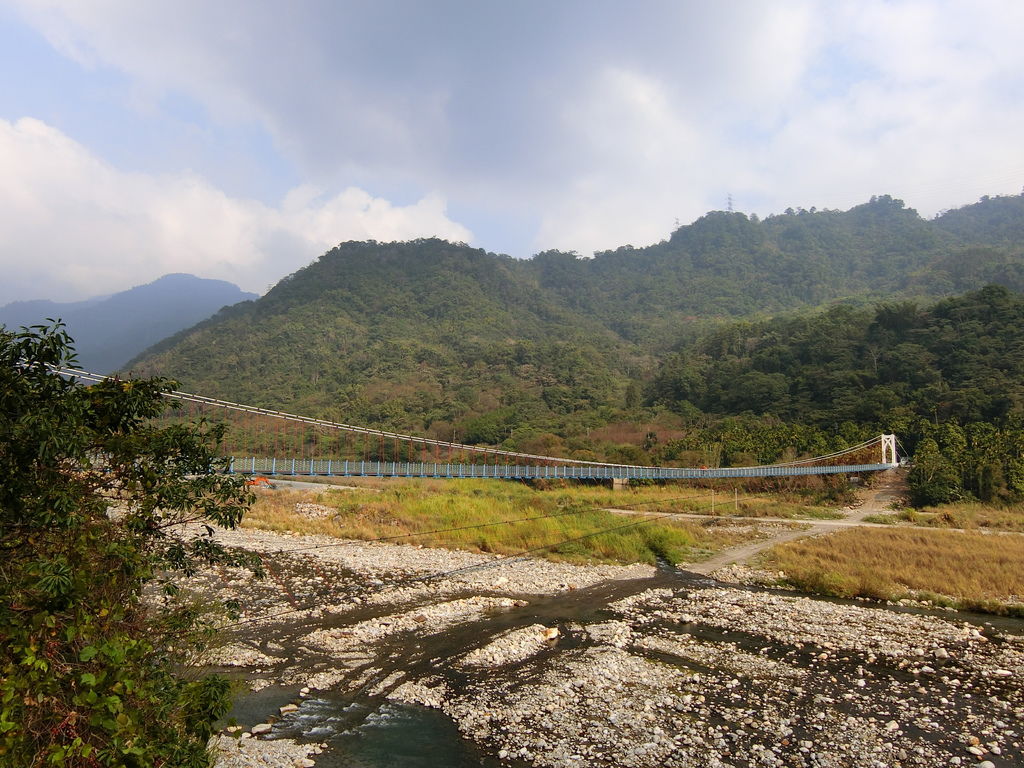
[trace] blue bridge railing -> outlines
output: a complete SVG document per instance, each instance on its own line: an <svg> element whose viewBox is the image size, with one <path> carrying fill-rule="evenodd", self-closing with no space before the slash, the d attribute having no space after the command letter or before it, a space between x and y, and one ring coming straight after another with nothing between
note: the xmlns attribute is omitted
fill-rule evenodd
<svg viewBox="0 0 1024 768"><path fill-rule="evenodd" d="M358 477L362 476L381 477L527 479L628 479L661 480L775 477L856 473L892 469L892 464L871 464L822 466L804 465L777 465L713 468L631 467L579 465L555 465L475 464L424 462L409 462L247 457L230 457L229 472L238 474Z"/></svg>

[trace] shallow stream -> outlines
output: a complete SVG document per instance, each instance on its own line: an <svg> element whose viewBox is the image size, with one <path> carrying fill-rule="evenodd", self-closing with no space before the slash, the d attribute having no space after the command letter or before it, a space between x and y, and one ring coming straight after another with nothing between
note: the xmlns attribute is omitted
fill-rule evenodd
<svg viewBox="0 0 1024 768"><path fill-rule="evenodd" d="M425 707L368 701L353 701L349 698L324 693L304 701L301 710L275 729L276 736L304 741L311 740L328 744L328 749L316 759L318 768L437 768L444 765L453 768L497 768L501 763L483 756L474 745L461 737L455 725L443 713Z"/></svg>

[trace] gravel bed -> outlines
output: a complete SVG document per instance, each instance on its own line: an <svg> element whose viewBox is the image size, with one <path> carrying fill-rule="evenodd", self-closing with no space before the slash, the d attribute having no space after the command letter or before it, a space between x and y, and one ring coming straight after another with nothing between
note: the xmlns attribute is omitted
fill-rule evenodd
<svg viewBox="0 0 1024 768"><path fill-rule="evenodd" d="M538 653L555 640L559 634L558 629L540 624L535 624L508 632L482 647L476 649L463 657L459 663L463 666L474 667L498 667L503 665L522 661Z"/></svg>
<svg viewBox="0 0 1024 768"><path fill-rule="evenodd" d="M218 532L218 538L226 544L258 552L287 554L289 550L299 550L295 554L342 566L354 572L391 582L477 566L488 567L452 574L444 578L460 585L495 589L518 594L548 594L580 588L611 579L632 579L648 577L654 573L653 567L645 565L618 566L612 565L579 566L533 559L521 560L495 555L400 544L339 540L324 536L284 535L247 528Z"/></svg>
<svg viewBox="0 0 1024 768"><path fill-rule="evenodd" d="M672 585L651 589L625 580L655 576L651 568L582 567L538 561L502 561L500 568L465 571L441 582L402 583L400 579L496 561L493 556L398 545L357 543L278 555L273 552L331 542L319 537L295 537L245 530L226 534L224 542L267 553L275 566L276 582L258 587L234 571L207 577L206 586L248 596L247 615L260 616L258 652L239 642L222 650L255 678L301 683L313 689L358 690L439 709L487 753L517 764L564 768L599 766L633 768L690 767L880 768L1024 765L1024 641L948 618L722 586L699 587L661 574L650 582ZM311 621L287 640L299 665L267 671L278 633L293 625L271 616L275 610L315 598L321 604L300 614ZM280 759L315 759L256 736L232 747L255 752L251 763L240 753L217 767L292 765L260 750L282 750ZM576 590L617 578L624 590L643 590L588 613L578 611ZM573 620L558 620L560 606L575 611Z"/></svg>
<svg viewBox="0 0 1024 768"><path fill-rule="evenodd" d="M313 649L334 653L363 648L399 633L415 633L419 637L437 633L455 624L481 617L488 612L513 607L517 601L507 598L472 597L465 599L441 603L403 613L364 621L344 628L317 630L304 636L300 642Z"/></svg>
<svg viewBox="0 0 1024 768"><path fill-rule="evenodd" d="M986 641L980 631L975 627L926 616L896 613L884 610L829 602L801 597L792 597L730 589L704 589L675 599L669 590L651 591L622 600L610 607L642 623L664 618L683 623L696 622L733 631L752 631L780 642L791 643L814 643L825 649L839 649L863 651L894 657L926 654L924 649L949 644L956 646Z"/></svg>
<svg viewBox="0 0 1024 768"><path fill-rule="evenodd" d="M269 665L274 663L276 659L256 649L239 644L230 644L222 647L211 649L204 653L202 663L209 665L231 667L253 667Z"/></svg>
<svg viewBox="0 0 1024 768"><path fill-rule="evenodd" d="M472 696L462 696L444 703L442 709L457 721L463 733L497 750L500 758L512 756L545 766L604 764L625 766L660 765L673 750L674 738L658 726L654 712L668 701L667 691L680 686L685 674L664 665L656 665L611 647L570 653L537 683L523 689L510 682L475 689Z"/></svg>
<svg viewBox="0 0 1024 768"><path fill-rule="evenodd" d="M711 572L709 576L721 582L751 586L778 586L780 581L784 580L786 575L784 571L771 571L755 568L742 564L733 563Z"/></svg>
<svg viewBox="0 0 1024 768"><path fill-rule="evenodd" d="M215 737L214 747L217 755L214 768L309 768L315 765L314 756L320 752L320 746L315 744L300 744L290 739L277 739L269 740L254 738L238 738L227 736Z"/></svg>
<svg viewBox="0 0 1024 768"><path fill-rule="evenodd" d="M700 641L686 635L674 638L642 636L635 642L635 648L647 650L676 657L684 664L691 664L706 668L715 668L753 678L801 679L807 676L807 671L793 665L741 650L737 644L722 642L712 643Z"/></svg>
<svg viewBox="0 0 1024 768"><path fill-rule="evenodd" d="M615 605L625 619L571 628L595 645L563 654L536 678L521 671L496 682L491 678L460 692L428 687L421 703L439 707L455 720L464 733L499 754L542 766L836 766L963 766L1024 764L1024 702L1018 670L1024 658L1022 643L1008 639L987 640L971 628L934 618L790 598L801 611L800 621L783 632L778 621L765 621L781 610L778 595L707 589L687 596L656 589ZM698 639L689 632L687 625L728 615L736 641ZM779 621L794 621L794 614L781 611ZM738 603L745 609L743 621L732 610ZM412 686L404 694L416 698Z"/></svg>

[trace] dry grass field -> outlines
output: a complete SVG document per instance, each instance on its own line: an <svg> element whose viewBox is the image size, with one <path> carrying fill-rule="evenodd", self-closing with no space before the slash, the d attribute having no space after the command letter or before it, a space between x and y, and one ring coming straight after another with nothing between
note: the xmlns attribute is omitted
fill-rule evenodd
<svg viewBox="0 0 1024 768"><path fill-rule="evenodd" d="M1011 531L1024 532L1024 506L1019 505L1004 507L998 507L976 502L963 502L919 509L906 508L892 514L877 515L867 519L872 522L895 523L911 523L919 526L940 528L986 529L996 531Z"/></svg>
<svg viewBox="0 0 1024 768"><path fill-rule="evenodd" d="M914 528L881 529L877 528L853 528L830 534L778 545L765 556L767 568L785 571L789 581L800 590L845 597L861 596L886 599L921 596L963 607L1002 611L998 604L1007 602L1024 603L1024 537L1016 534L990 534L968 531L949 531ZM943 601L942 595L952 599Z"/></svg>

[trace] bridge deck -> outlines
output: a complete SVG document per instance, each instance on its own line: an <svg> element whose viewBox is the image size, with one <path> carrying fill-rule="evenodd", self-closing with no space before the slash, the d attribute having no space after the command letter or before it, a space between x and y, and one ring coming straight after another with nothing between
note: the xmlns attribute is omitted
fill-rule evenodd
<svg viewBox="0 0 1024 768"><path fill-rule="evenodd" d="M776 465L716 468L625 467L576 465L559 466L496 464L468 464L417 462L394 462L245 457L230 457L229 472L243 474L325 476L355 477L359 476L388 477L526 479L639 479L664 480L818 475L878 471L893 468L889 463L825 466L780 466Z"/></svg>

